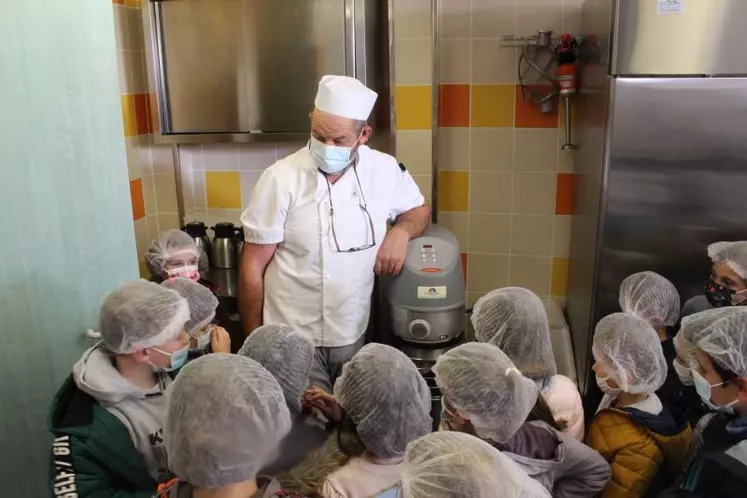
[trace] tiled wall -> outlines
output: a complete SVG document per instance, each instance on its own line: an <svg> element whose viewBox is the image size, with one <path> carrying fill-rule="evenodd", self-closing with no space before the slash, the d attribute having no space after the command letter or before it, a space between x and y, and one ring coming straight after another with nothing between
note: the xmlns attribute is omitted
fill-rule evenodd
<svg viewBox="0 0 747 498"><path fill-rule="evenodd" d="M183 145L179 148L186 217L187 221L196 220L203 221L210 225L223 221L230 221L238 225L243 206L247 205L252 190L263 170L278 160L300 149L304 144L285 143L269 144L221 144Z"/></svg>
<svg viewBox="0 0 747 498"><path fill-rule="evenodd" d="M456 233L464 254L470 303L490 289L507 285L527 286L543 297L564 295L566 290L573 172L571 153L560 151L562 118L556 110L547 116L522 100L516 78L517 50L501 47L501 35L529 36L541 28L577 34L582 0L441 0L440 57L439 222ZM136 233L140 255L159 231L179 225L171 148L152 145L153 118L145 78L142 28L138 0L114 0L127 145ZM431 198L431 109L432 73L430 0L394 0L397 158L406 164L426 197ZM262 170L304 144L210 144L179 146L186 220L239 222L239 216Z"/></svg>
<svg viewBox="0 0 747 498"><path fill-rule="evenodd" d="M510 285L527 287L542 297L562 297L566 293L573 179L572 153L559 151L564 130L558 126L561 119L557 110L545 116L533 105L524 102L517 84L517 50L501 47L501 35L530 36L540 29L577 34L582 0L440 0L439 179L438 183L439 223L455 232L466 260L469 302L495 287ZM397 140L397 155L411 170L424 190L429 190L431 150L431 84L430 0L395 0L395 57Z"/></svg>
<svg viewBox="0 0 747 498"><path fill-rule="evenodd" d="M141 274L145 276L142 257L148 245L160 231L179 226L172 147L153 144L152 134L157 125L153 96L148 93L143 27L141 11L141 0L112 0L121 97L134 224Z"/></svg>

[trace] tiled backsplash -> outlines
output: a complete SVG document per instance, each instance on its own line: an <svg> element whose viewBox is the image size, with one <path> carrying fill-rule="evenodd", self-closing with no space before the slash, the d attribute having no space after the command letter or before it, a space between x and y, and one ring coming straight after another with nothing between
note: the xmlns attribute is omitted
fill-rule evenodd
<svg viewBox="0 0 747 498"><path fill-rule="evenodd" d="M188 221L199 220L211 225L221 221L229 221L238 225L243 206L247 205L251 193L263 170L276 161L300 149L306 144L276 143L254 143L252 144L221 144L183 145L179 147L186 217Z"/></svg>
<svg viewBox="0 0 747 498"><path fill-rule="evenodd" d="M566 293L573 176L573 154L559 151L564 130L558 124L563 121L556 108L551 114L543 114L532 104L524 103L517 80L517 49L501 47L501 35L529 36L541 29L577 33L583 0L440 0L439 112L439 223L455 232L467 261L467 284L470 302L493 288L509 285L525 286L543 297L562 297ZM432 65L431 61L430 0L394 0L397 138L397 155L411 170L424 190L430 186Z"/></svg>
<svg viewBox="0 0 747 498"><path fill-rule="evenodd" d="M135 235L142 276L146 276L142 258L149 244L161 231L179 226L172 147L153 144L152 133L157 126L154 99L148 92L143 29L140 0L113 0L113 8L120 88Z"/></svg>

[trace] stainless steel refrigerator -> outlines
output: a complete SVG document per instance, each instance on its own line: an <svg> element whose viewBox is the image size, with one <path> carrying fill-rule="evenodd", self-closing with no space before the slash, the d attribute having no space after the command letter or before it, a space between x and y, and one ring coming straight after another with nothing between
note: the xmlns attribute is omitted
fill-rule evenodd
<svg viewBox="0 0 747 498"><path fill-rule="evenodd" d="M596 390L591 364L591 344L594 325L605 315L619 310L618 291L621 281L634 271L653 270L670 279L679 289L683 301L701 292L710 268L705 246L716 240L747 240L747 52L744 41L744 28L747 24L747 0L588 0L584 3L582 32L591 44L584 52L575 122L579 149L575 152L576 183L567 310L582 391Z"/></svg>

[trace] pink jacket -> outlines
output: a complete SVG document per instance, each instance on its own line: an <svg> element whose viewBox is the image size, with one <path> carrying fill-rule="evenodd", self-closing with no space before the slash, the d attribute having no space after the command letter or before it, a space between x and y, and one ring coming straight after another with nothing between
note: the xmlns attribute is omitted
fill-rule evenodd
<svg viewBox="0 0 747 498"><path fill-rule="evenodd" d="M555 375L551 380L549 386L542 393L556 420L562 420L566 422L567 427L564 433L577 440L583 441L585 428L584 421L584 415L581 397L576 385L569 378L562 375Z"/></svg>

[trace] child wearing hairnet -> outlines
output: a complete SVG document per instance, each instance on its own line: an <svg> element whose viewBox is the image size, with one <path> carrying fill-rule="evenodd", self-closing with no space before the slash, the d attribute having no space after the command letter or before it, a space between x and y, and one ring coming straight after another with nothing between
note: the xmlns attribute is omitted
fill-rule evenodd
<svg viewBox="0 0 747 498"><path fill-rule="evenodd" d="M712 262L711 274L705 286L703 295L693 297L686 301L682 309L681 318L716 307L735 306L747 304L747 241L738 241L736 242L717 242L709 245L707 249L708 255Z"/></svg>
<svg viewBox="0 0 747 498"><path fill-rule="evenodd" d="M291 470L299 464L313 451L321 446L327 438L325 427L314 415L303 409L302 400L307 387L314 357L314 343L308 335L283 324L266 324L255 329L239 350L238 354L255 360L273 375L282 389L292 422L291 432L281 442L275 459L262 469L262 474L274 475ZM329 459L317 461L315 467L317 474L326 476L325 469L330 473L339 466L336 455L330 455Z"/></svg>
<svg viewBox="0 0 747 498"><path fill-rule="evenodd" d="M171 229L160 234L149 246L144 256L145 263L151 275L152 280L159 283L170 278L182 277L197 281L201 280L201 272L205 272L208 268L207 257L197 246L193 238L181 230Z"/></svg>
<svg viewBox="0 0 747 498"><path fill-rule="evenodd" d="M471 435L454 432L439 432L424 436L408 444L406 451L400 496L404 498L548 498L552 495L540 484L531 478L511 459L485 442Z"/></svg>
<svg viewBox="0 0 747 498"><path fill-rule="evenodd" d="M214 294L207 288L195 281L187 278L178 277L166 280L161 285L177 292L187 300L190 312L190 319L185 325L185 330L190 337L190 359L195 358L207 353L216 352L231 353L231 341L228 332L223 328L213 324L219 303Z"/></svg>
<svg viewBox="0 0 747 498"><path fill-rule="evenodd" d="M673 339L675 327L679 320L680 304L679 293L671 282L663 276L651 271L645 271L632 274L622 281L619 292L619 303L622 311L642 319L649 323L657 332L667 366L666 380L660 389L656 393L664 404L672 409L678 405L681 394L682 386L674 368L679 368L674 362L676 355Z"/></svg>
<svg viewBox="0 0 747 498"><path fill-rule="evenodd" d="M177 474L177 479L163 485L159 491L157 498L191 498L198 497L225 498L293 498L301 495L283 490L276 480L258 475L259 470L267 463L280 441L290 430L291 420L281 388L273 376L254 360L238 355L217 353L201 357L185 367L175 382L169 398L164 438L171 468Z"/></svg>
<svg viewBox="0 0 747 498"><path fill-rule="evenodd" d="M452 349L439 356L433 369L436 381L442 395L442 429L467 433L481 438L517 464L526 473L540 483L555 497L593 497L604 488L610 477L610 467L600 455L580 442L561 433L544 401L535 382L522 374L498 347L484 343L468 343Z"/></svg>
<svg viewBox="0 0 747 498"><path fill-rule="evenodd" d="M182 230L172 229L163 232L151 243L144 256L145 263L151 275L151 281L158 283L174 278L185 278L195 281L207 288L216 296L219 291L219 287L205 278L209 268L209 264L207 256L196 244L193 238ZM229 312L219 302L214 320L216 325L233 330L230 326L232 323L229 317ZM223 342L230 338L219 332L219 339Z"/></svg>
<svg viewBox="0 0 747 498"><path fill-rule="evenodd" d="M55 397L49 418L49 428L55 437L52 453L52 489L57 496L63 495L73 481L77 497L151 497L155 491L158 482L170 477L163 439L163 426L166 414L166 394L172 384L172 376L187 360L189 337L184 329L190 317L187 301L176 292L151 282L140 280L127 283L104 298L99 313L99 325L103 340L85 352Z"/></svg>
<svg viewBox="0 0 747 498"><path fill-rule="evenodd" d="M682 345L690 347L682 351L691 370L691 378L697 392L711 412L700 420L694 432L691 459L681 476L673 486L659 496L666 498L725 498L745 496L747 487L747 333L747 308L737 307L711 310L692 315L683 320L679 335L683 335Z"/></svg>
<svg viewBox="0 0 747 498"><path fill-rule="evenodd" d="M401 479L405 450L408 443L432 431L430 390L414 364L405 354L389 346L378 344L367 344L343 367L341 376L335 382L333 396L316 389L311 389L306 399L338 425L338 443L342 451L351 458L348 464L329 476L319 491L323 498L355 498L373 496L397 486Z"/></svg>
<svg viewBox="0 0 747 498"><path fill-rule="evenodd" d="M475 305L471 319L475 330L475 337L478 341L495 345L503 351L523 374L536 382L555 419L564 424L564 432L578 440L584 440L584 414L581 396L575 384L566 376L558 375L551 342L548 320L544 306L539 298L528 289L511 287L492 291L478 300Z"/></svg>
<svg viewBox="0 0 747 498"><path fill-rule="evenodd" d="M604 318L596 326L592 349L597 384L605 395L587 431L586 441L589 446L597 450L609 461L612 468L612 478L603 493L603 497L629 497L650 496L670 483L682 466L686 457L691 437L689 424L682 414L668 409L655 393L664 383L667 367L657 333L647 321L629 314L615 313Z"/></svg>

